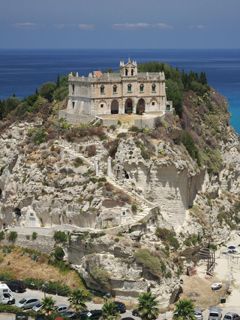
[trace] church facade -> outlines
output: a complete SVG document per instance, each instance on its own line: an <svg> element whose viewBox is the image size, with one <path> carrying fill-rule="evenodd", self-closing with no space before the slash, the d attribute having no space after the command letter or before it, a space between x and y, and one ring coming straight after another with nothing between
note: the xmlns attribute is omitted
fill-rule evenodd
<svg viewBox="0 0 240 320"><path fill-rule="evenodd" d="M139 73L136 61L129 60L128 63L120 62L120 73L104 73L97 71L89 74L88 77L70 74L68 79L69 83L69 94L67 108L62 114L65 118L77 118L84 120L99 117L106 115L129 114L143 115L153 113L159 113L163 114L172 110L171 102L167 102L165 82L165 76L163 72L157 73Z"/></svg>

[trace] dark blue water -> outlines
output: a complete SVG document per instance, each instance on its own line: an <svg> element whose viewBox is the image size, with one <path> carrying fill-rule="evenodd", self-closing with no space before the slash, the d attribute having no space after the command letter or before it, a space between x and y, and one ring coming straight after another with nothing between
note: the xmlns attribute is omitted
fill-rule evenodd
<svg viewBox="0 0 240 320"><path fill-rule="evenodd" d="M232 115L231 122L235 129L240 133L240 50L0 50L0 99L6 98L14 93L19 97L24 97L33 93L38 86L44 82L56 80L58 74L66 74L72 71L77 71L81 74L86 75L92 70L112 68L117 71L121 59L133 58L140 62L155 60L165 62L184 70L205 71L207 74L209 83L229 99L230 111Z"/></svg>

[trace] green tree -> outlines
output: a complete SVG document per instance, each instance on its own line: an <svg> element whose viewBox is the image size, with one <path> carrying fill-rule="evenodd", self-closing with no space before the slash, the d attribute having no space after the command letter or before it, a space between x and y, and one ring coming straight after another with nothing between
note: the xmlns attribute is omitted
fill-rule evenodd
<svg viewBox="0 0 240 320"><path fill-rule="evenodd" d="M39 92L40 95L45 98L50 102L54 101L53 100L53 95L54 91L56 88L56 84L52 82L49 82L45 83L40 87Z"/></svg>
<svg viewBox="0 0 240 320"><path fill-rule="evenodd" d="M147 292L141 294L138 299L138 309L137 307L140 316L142 320L153 320L158 318L159 312L158 304L156 298L151 292Z"/></svg>
<svg viewBox="0 0 240 320"><path fill-rule="evenodd" d="M206 73L205 72L201 72L200 75L199 79L202 85L203 83L203 85L207 84L207 80Z"/></svg>
<svg viewBox="0 0 240 320"><path fill-rule="evenodd" d="M54 236L54 240L58 243L66 243L68 239L68 238L67 234L63 231L58 230L60 231L55 231Z"/></svg>
<svg viewBox="0 0 240 320"><path fill-rule="evenodd" d="M1 231L0 234L0 241L4 240L5 239L5 235L4 231Z"/></svg>
<svg viewBox="0 0 240 320"><path fill-rule="evenodd" d="M11 231L8 236L8 241L15 243L16 239L17 239L18 235L16 231Z"/></svg>
<svg viewBox="0 0 240 320"><path fill-rule="evenodd" d="M49 315L53 313L55 309L55 302L52 297L48 296L47 296L42 299L42 311L47 315Z"/></svg>
<svg viewBox="0 0 240 320"><path fill-rule="evenodd" d="M37 232L33 232L32 235L32 239L33 241L37 239L37 234L38 236Z"/></svg>
<svg viewBox="0 0 240 320"><path fill-rule="evenodd" d="M174 107L177 114L180 118L182 115L182 106L183 94L182 89L176 81L170 79L166 81L166 92L168 100L173 101L173 107Z"/></svg>
<svg viewBox="0 0 240 320"><path fill-rule="evenodd" d="M107 300L104 304L102 308L102 315L101 319L104 320L116 320L120 319L120 315L117 309L117 307L115 303L111 300Z"/></svg>
<svg viewBox="0 0 240 320"><path fill-rule="evenodd" d="M60 247L56 247L54 251L54 258L58 261L62 261L64 257L65 254L63 249Z"/></svg>
<svg viewBox="0 0 240 320"><path fill-rule="evenodd" d="M44 142L46 141L46 139L47 135L44 129L42 128L34 128L29 130L28 135L34 143L34 144L39 145Z"/></svg>
<svg viewBox="0 0 240 320"><path fill-rule="evenodd" d="M187 299L182 299L176 304L174 314L173 319L178 320L182 320L186 319L189 320L193 320L195 319L194 310L194 305L192 301Z"/></svg>
<svg viewBox="0 0 240 320"><path fill-rule="evenodd" d="M71 304L75 309L77 312L87 310L86 302L88 298L88 297L87 293L80 289L78 289L73 291L68 299Z"/></svg>
<svg viewBox="0 0 240 320"><path fill-rule="evenodd" d="M198 165L201 165L200 157L198 149L196 146L194 141L190 133L189 132L184 130L185 131L182 131L180 139L181 139L181 141L187 150L190 156L197 161Z"/></svg>

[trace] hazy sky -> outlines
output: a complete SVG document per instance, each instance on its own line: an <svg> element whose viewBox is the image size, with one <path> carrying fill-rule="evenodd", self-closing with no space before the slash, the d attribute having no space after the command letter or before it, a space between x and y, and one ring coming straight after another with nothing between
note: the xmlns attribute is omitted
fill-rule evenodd
<svg viewBox="0 0 240 320"><path fill-rule="evenodd" d="M145 48L240 48L240 0L0 0L0 48Z"/></svg>

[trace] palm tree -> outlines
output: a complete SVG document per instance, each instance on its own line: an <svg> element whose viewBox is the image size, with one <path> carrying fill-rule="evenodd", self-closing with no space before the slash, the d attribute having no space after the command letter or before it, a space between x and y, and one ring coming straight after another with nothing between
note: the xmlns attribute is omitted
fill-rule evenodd
<svg viewBox="0 0 240 320"><path fill-rule="evenodd" d="M42 299L42 308L43 312L47 315L50 315L55 309L55 302L52 297L48 296L47 296Z"/></svg>
<svg viewBox="0 0 240 320"><path fill-rule="evenodd" d="M173 319L180 320L185 319L189 320L193 320L195 319L194 312L194 305L192 301L187 299L182 299L176 304L174 313L173 318Z"/></svg>
<svg viewBox="0 0 240 320"><path fill-rule="evenodd" d="M120 315L117 309L117 307L115 303L111 300L107 300L104 304L102 308L102 315L101 319L106 320L116 320L120 319Z"/></svg>
<svg viewBox="0 0 240 320"><path fill-rule="evenodd" d="M138 298L138 307L137 309L140 316L142 320L153 320L158 318L159 312L158 304L156 300L156 296L155 296L150 292L145 292L147 293L142 293Z"/></svg>
<svg viewBox="0 0 240 320"><path fill-rule="evenodd" d="M77 311L82 311L87 310L86 302L88 298L88 297L87 293L80 289L77 289L72 292L68 300L75 309Z"/></svg>

